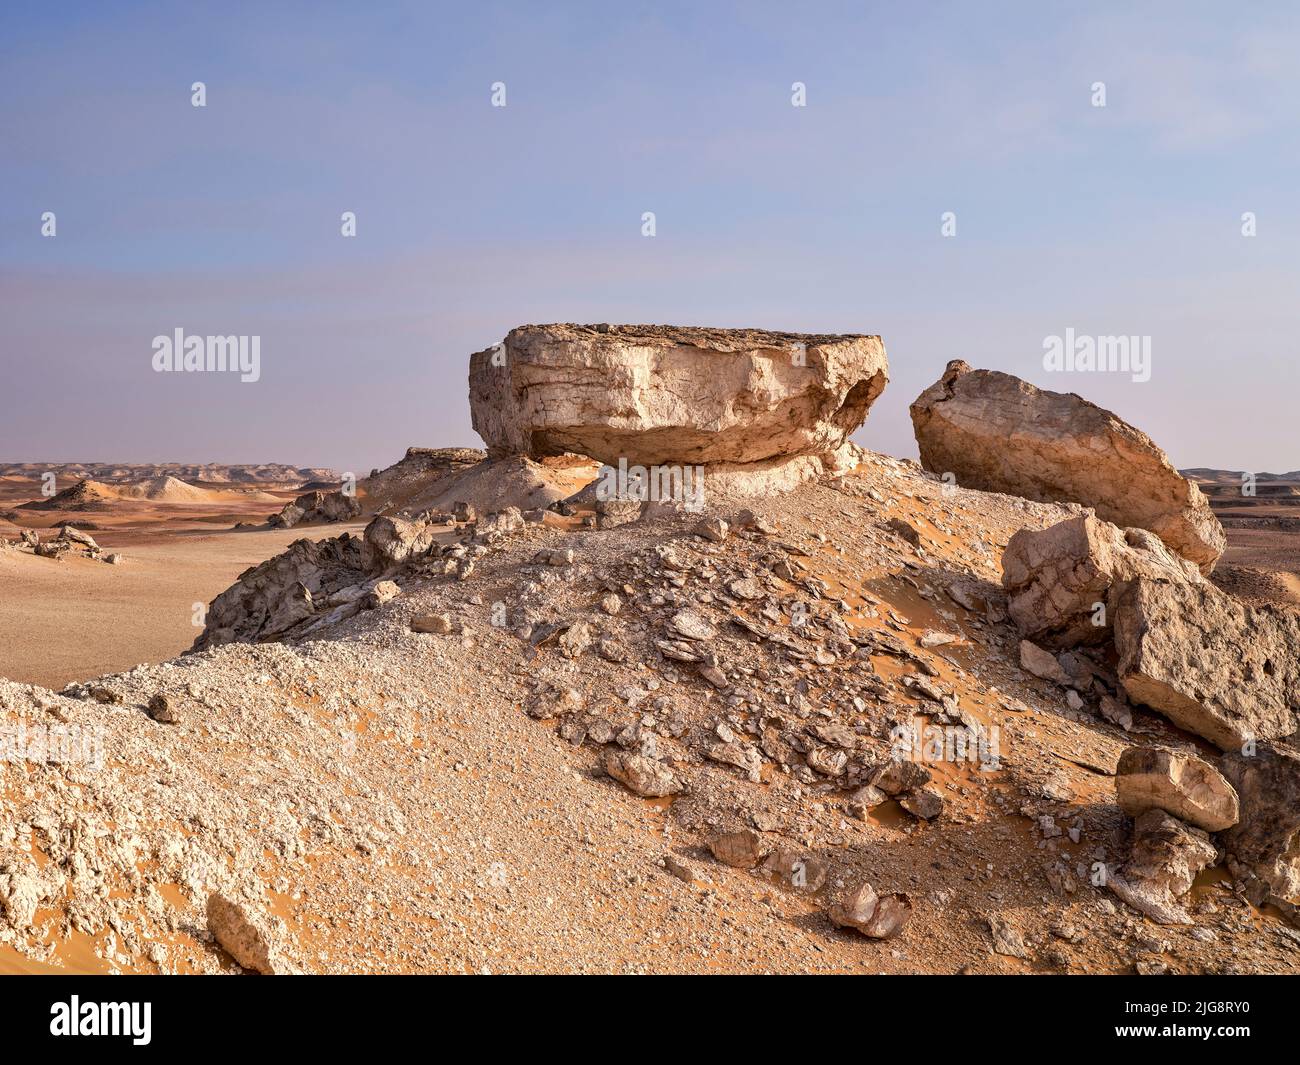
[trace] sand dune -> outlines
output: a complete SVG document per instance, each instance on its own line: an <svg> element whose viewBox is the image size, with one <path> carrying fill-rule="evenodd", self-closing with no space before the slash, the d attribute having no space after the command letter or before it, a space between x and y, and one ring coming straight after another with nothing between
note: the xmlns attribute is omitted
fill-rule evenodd
<svg viewBox="0 0 1300 1065"><path fill-rule="evenodd" d="M36 500L23 504L20 509L66 511L101 510L123 501L145 501L157 503L216 504L243 502L282 503L281 498L265 491L234 488L210 488L194 485L170 475L162 475L140 482L122 485L95 481L87 479L47 499Z"/></svg>

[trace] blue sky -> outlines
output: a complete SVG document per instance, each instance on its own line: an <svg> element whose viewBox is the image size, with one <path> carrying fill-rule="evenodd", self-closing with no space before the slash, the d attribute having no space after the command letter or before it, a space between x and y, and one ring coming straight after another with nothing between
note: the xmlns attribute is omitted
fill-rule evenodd
<svg viewBox="0 0 1300 1065"><path fill-rule="evenodd" d="M472 444L465 385L467 356L525 321L646 321L882 334L893 378L858 441L895 454L915 455L906 406L955 356L1098 401L1152 434L1180 466L1300 468L1295 311L1300 234L1295 198L1300 148L1300 17L1285 4L1086 4L24 4L0 8L0 460L281 461L364 471L394 461L407 445ZM261 381L151 372L151 338L180 326L191 332L262 336ZM1151 336L1153 378L1044 372L1043 338L1065 332ZM340 212L357 212L358 237L340 237ZM790 106L792 82L807 84L807 107ZM57 237L40 235L42 212L57 213ZM192 82L206 83L207 107L190 106ZM491 83L506 83L507 107L491 107ZM657 236L641 236L641 212L656 212ZM1107 107L1091 106L1093 82L1106 82ZM957 213L957 236L940 236L945 211ZM1245 211L1256 213L1258 236L1240 235Z"/></svg>

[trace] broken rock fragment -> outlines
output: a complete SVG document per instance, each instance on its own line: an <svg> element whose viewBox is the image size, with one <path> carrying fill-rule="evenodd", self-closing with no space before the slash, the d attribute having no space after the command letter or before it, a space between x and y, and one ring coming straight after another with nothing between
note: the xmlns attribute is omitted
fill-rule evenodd
<svg viewBox="0 0 1300 1065"><path fill-rule="evenodd" d="M898 893L880 896L869 883L863 883L829 908L827 914L832 923L839 927L853 928L869 938L884 939L898 934L910 918L913 908L910 898L906 894Z"/></svg>
<svg viewBox="0 0 1300 1065"><path fill-rule="evenodd" d="M1223 760L1224 774L1240 796L1241 815L1238 823L1218 836L1226 848L1230 864L1243 880L1254 880L1258 888L1248 883L1248 892L1258 902L1267 901L1267 894L1290 903L1300 903L1300 754L1261 742L1248 754L1236 752L1226 755Z"/></svg>
<svg viewBox="0 0 1300 1065"><path fill-rule="evenodd" d="M1023 528L1012 536L1002 556L1003 585L1008 594L1008 613L1024 637L1043 646L1060 649L1105 642L1112 636L1113 591L1123 582L1140 577L1184 583L1201 583L1203 579L1195 565L1169 550L1156 536L1141 529L1122 530L1091 515L1081 515L1044 529Z"/></svg>
<svg viewBox="0 0 1300 1065"><path fill-rule="evenodd" d="M763 859L767 852L763 837L751 829L741 829L736 831L720 833L711 837L708 844L711 852L716 859L724 864L740 869L752 869Z"/></svg>
<svg viewBox="0 0 1300 1065"><path fill-rule="evenodd" d="M1225 751L1241 749L1246 742L1275 740L1295 733L1300 705L1300 613L1273 606L1247 604L1207 583L1189 584L1139 579L1126 584L1118 594L1115 615L1115 647L1119 655L1118 674L1130 700L1154 709L1181 727L1212 742Z"/></svg>
<svg viewBox="0 0 1300 1065"><path fill-rule="evenodd" d="M1214 766L1190 752L1151 746L1133 746L1124 751L1119 760L1116 776L1117 799L1120 807L1126 814L1136 818L1151 809L1160 809L1192 825L1210 832L1223 830L1237 823L1239 816L1239 802L1236 790Z"/></svg>
<svg viewBox="0 0 1300 1065"><path fill-rule="evenodd" d="M1135 820L1130 856L1122 869L1108 877L1108 886L1124 902L1162 924L1191 924L1192 920L1180 903L1201 871L1214 862L1218 852L1206 833L1179 820L1159 809L1150 809Z"/></svg>
<svg viewBox="0 0 1300 1065"><path fill-rule="evenodd" d="M216 940L243 968L269 975L280 974L293 971L281 956L280 936L269 918L254 912L248 904L233 900L220 893L212 893L208 898L206 910L208 930Z"/></svg>
<svg viewBox="0 0 1300 1065"><path fill-rule="evenodd" d="M606 752L605 763L606 772L636 794L643 797L666 797L681 793L682 786L668 766L661 762L638 753L612 748Z"/></svg>

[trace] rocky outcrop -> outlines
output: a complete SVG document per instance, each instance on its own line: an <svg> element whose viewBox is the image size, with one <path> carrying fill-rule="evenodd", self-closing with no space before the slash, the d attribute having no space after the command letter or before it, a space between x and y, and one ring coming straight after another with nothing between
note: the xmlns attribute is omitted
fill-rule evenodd
<svg viewBox="0 0 1300 1065"><path fill-rule="evenodd" d="M1258 905L1273 896L1291 903L1300 902L1300 754L1261 743L1250 754L1232 753L1224 757L1224 773L1240 795L1241 817L1239 824L1222 834L1230 865L1239 879L1246 881L1247 892Z"/></svg>
<svg viewBox="0 0 1300 1065"><path fill-rule="evenodd" d="M205 628L192 647L196 651L233 642L257 642L279 638L314 617L320 608L353 605L360 610L359 598L369 589L361 585L364 578L361 568L362 544L357 538L345 533L342 537L317 542L306 539L295 541L286 551L244 572L237 582L211 602Z"/></svg>
<svg viewBox="0 0 1300 1065"><path fill-rule="evenodd" d="M1200 489L1178 473L1162 450L1147 435L1103 409L1075 395L1044 391L1016 377L995 371L975 370L962 361L953 361L939 381L920 395L910 409L923 466L936 474L952 473L962 487L1005 493L1043 502L1075 502L1094 508L1098 516L1119 526L1147 529L1208 574L1226 547L1226 537Z"/></svg>
<svg viewBox="0 0 1300 1065"><path fill-rule="evenodd" d="M490 455L522 454L537 457L572 452L615 466L621 459L632 465L742 465L834 456L863 421L887 380L887 357L879 337L854 335L829 336L740 330L624 325L564 325L520 326L509 333L502 344L471 356L470 395L473 427L488 444Z"/></svg>
<svg viewBox="0 0 1300 1065"><path fill-rule="evenodd" d="M1140 579L1124 584L1116 594L1114 634L1120 680L1131 700L1155 709L1175 723L1226 750L1240 749L1246 742L1278 739L1296 732L1300 700L1300 614L1276 607L1247 605L1206 582L1194 584Z"/></svg>
<svg viewBox="0 0 1300 1065"><path fill-rule="evenodd" d="M1117 801L1124 813L1136 818L1152 809L1159 809L1205 831L1214 832L1232 827L1239 819L1239 802L1237 792L1214 766L1189 752L1150 746L1135 746L1124 751L1119 760L1116 775Z"/></svg>
<svg viewBox="0 0 1300 1065"><path fill-rule="evenodd" d="M1218 851L1205 832L1188 825L1159 809L1151 809L1137 818L1134 825L1132 846L1128 860L1122 869L1108 877L1108 886L1123 901L1161 924L1184 925L1194 923L1179 901L1190 891L1197 875L1216 859Z"/></svg>
<svg viewBox="0 0 1300 1065"><path fill-rule="evenodd" d="M1033 642L1058 649L1105 642L1112 635L1113 592L1124 582L1139 578L1197 584L1204 581L1195 565L1170 551L1156 536L1141 529L1122 530L1091 515L1081 515L1042 530L1026 528L1012 536L1002 556L1003 585L1009 595L1008 612L1022 634Z"/></svg>
<svg viewBox="0 0 1300 1065"><path fill-rule="evenodd" d="M306 523L330 523L354 520L361 515L361 506L355 495L348 495L341 491L313 491L300 496L293 502L287 505L277 514L271 517L269 524L273 527L289 528Z"/></svg>

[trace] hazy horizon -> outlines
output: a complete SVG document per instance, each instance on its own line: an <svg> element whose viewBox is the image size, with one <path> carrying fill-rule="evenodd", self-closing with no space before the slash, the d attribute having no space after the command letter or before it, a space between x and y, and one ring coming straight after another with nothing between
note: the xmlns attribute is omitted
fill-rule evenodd
<svg viewBox="0 0 1300 1065"><path fill-rule="evenodd" d="M1293 70L1300 20L1287 5L1105 4L1067 12L1016 3L993 6L668 4L612 10L605 6L278 5L270 9L7 5L2 15L0 204L0 461L284 463L364 472L396 462L408 446L482 446L468 419L467 358L525 322L642 322L881 334L891 357L891 382L855 440L890 455L917 455L906 407L955 357L1093 400L1151 435L1178 467L1283 472L1300 468L1291 397L1300 381L1290 306L1300 278L1292 175L1300 145L1300 75ZM151 340L174 331L261 337L260 378L153 371ZM1150 338L1152 376L1044 370L1044 340L1064 333ZM356 237L340 235L342 212L356 212ZM204 82L207 106L192 106L193 83ZM643 212L655 212L656 235L642 236ZM42 236L43 213L55 213L57 235ZM942 236L944 213L956 213L956 236ZM791 106L795 82L805 85L807 106Z"/></svg>

